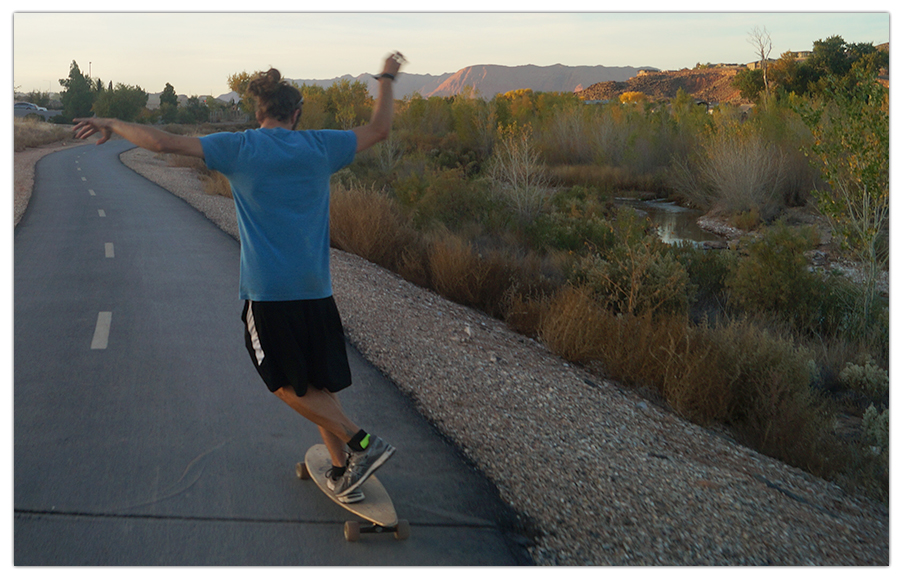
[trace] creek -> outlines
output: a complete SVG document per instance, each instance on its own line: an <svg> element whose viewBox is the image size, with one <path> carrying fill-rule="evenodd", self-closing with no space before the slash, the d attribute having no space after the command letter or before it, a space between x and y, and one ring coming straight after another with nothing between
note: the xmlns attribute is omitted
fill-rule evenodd
<svg viewBox="0 0 900 583"><path fill-rule="evenodd" d="M696 221L703 214L699 211L683 207L664 199L652 200L622 199L615 200L619 204L630 206L643 215L647 216L655 227L660 238L664 243L671 244L682 242L688 242L695 245L699 245L705 242L723 242L723 238L700 228Z"/></svg>

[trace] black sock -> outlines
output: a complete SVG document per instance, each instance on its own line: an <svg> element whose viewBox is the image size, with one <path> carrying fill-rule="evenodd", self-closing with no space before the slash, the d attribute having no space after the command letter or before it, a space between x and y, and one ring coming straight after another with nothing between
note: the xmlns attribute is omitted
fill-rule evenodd
<svg viewBox="0 0 900 583"><path fill-rule="evenodd" d="M331 479L336 480L342 476L346 472L346 467L342 466L338 467L339 466L332 466L330 475Z"/></svg>
<svg viewBox="0 0 900 583"><path fill-rule="evenodd" d="M361 428L351 439L348 443L348 447L353 451L360 452L358 451L363 451L368 444L368 440L367 439L369 435L363 430Z"/></svg>

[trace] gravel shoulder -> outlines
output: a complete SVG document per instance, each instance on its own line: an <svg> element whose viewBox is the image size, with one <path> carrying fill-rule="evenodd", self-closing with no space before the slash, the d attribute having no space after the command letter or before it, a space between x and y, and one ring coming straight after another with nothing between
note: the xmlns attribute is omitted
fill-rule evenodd
<svg viewBox="0 0 900 583"><path fill-rule="evenodd" d="M610 381L564 362L537 342L510 331L502 322L444 299L358 257L334 250L331 258L335 293L349 340L415 402L419 409L495 483L503 499L534 527L533 559L540 565L889 565L889 512L885 506L865 498L848 495L837 486L734 443L727 438L690 423ZM157 155L137 149L122 154L124 163L194 206L237 239L232 199L205 195L193 171L173 168Z"/></svg>

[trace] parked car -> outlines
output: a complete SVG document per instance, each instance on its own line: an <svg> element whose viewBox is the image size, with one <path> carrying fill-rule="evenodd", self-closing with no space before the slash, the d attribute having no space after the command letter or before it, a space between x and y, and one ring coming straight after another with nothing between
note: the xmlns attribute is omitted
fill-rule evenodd
<svg viewBox="0 0 900 583"><path fill-rule="evenodd" d="M43 111L47 111L46 107L42 107L32 103L26 102L17 102L13 105L15 110L26 110Z"/></svg>

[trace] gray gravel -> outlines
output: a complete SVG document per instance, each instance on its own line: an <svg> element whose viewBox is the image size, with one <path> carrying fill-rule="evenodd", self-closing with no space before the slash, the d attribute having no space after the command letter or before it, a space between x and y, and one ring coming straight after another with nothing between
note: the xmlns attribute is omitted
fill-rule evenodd
<svg viewBox="0 0 900 583"><path fill-rule="evenodd" d="M332 259L335 294L350 341L400 388L496 484L504 500L534 524L539 532L531 553L541 565L889 565L889 516L886 506L847 494L835 485L767 457L684 420L608 380L566 363L535 341L513 333L504 324L477 311L456 305L363 259L335 250ZM189 202L227 232L237 237L233 206L230 198L205 195L193 171L169 167L162 157L134 149L122 156L127 165Z"/></svg>

